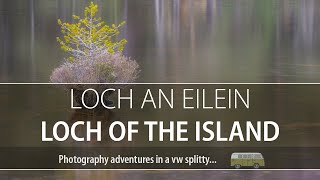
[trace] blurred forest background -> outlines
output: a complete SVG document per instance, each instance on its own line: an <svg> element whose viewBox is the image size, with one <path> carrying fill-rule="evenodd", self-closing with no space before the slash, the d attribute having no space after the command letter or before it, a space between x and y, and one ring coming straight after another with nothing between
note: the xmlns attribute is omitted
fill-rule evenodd
<svg viewBox="0 0 320 180"><path fill-rule="evenodd" d="M93 0L98 4L100 9L99 14L108 24L119 23L124 20L127 22L121 33L121 38L125 38L129 41L124 50L125 55L130 56L137 60L140 65L142 71L139 82L320 82L320 54L318 50L320 46L320 22L320 1L314 0L270 0L266 1L256 0L137 0ZM64 57L55 38L60 35L57 19L67 22L72 22L72 14L81 15L84 8L91 1L65 0L0 0L0 82L48 82L51 71L62 62Z"/></svg>
<svg viewBox="0 0 320 180"><path fill-rule="evenodd" d="M108 24L126 22L119 38L126 38L128 42L124 50L124 54L137 60L141 68L140 82L320 82L320 0L314 0L93 0L99 7L99 14ZM82 15L84 7L88 6L91 0L0 0L0 82L48 82L53 69L62 64L64 55L56 41L56 37L61 35L57 19L67 22L72 22L72 14ZM22 171L0 172L0 179L7 179L11 177L18 179L34 179L38 177L45 179L103 179L107 177L111 179L181 179L185 178L194 179L294 179L319 179L320 171L267 171L125 171ZM23 138L26 133L37 141L39 128L36 119L40 120L51 118L55 120L67 116L66 108L63 107L49 113L48 109L53 109L54 104L40 104L36 102L58 101L56 96L48 96L45 90L41 97L31 89L28 95L21 98L28 101L27 106L19 106L12 108L21 97L11 96L15 99L1 108L4 115L21 120L12 122L3 117L1 123L4 142L14 144L18 143L31 144ZM318 127L310 123L306 127L298 123L298 127L315 128L308 134L301 136L304 141L308 137L313 137L311 133L318 132ZM318 119L312 119L311 110L316 111L316 103L310 111L302 111L311 115L307 120L318 123ZM14 94L16 88L12 87L10 91L2 92L3 98L7 98L8 93ZM276 97L282 102L287 102L287 98L280 95ZM20 133L13 137L7 135L16 131ZM303 140L290 139L304 144ZM43 113L32 114L30 110ZM35 131L25 133L28 128ZM275 111L280 107L275 106Z"/></svg>

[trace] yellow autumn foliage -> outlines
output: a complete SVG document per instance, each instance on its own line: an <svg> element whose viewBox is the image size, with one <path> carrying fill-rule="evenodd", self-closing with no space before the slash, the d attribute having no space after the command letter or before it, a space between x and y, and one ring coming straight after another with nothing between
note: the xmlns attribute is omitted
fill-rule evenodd
<svg viewBox="0 0 320 180"><path fill-rule="evenodd" d="M84 12L84 16L82 19L80 16L74 15L72 16L76 23L70 23L62 22L59 18L58 23L61 27L61 31L64 37L57 37L57 41L58 41L60 45L62 50L71 54L70 61L75 57L92 56L97 54L110 53L110 54L117 53L122 53L124 46L127 42L126 39L122 39L116 42L116 37L120 34L119 30L125 23L124 21L118 25L112 24L111 26L107 25L102 21L101 17L96 17L98 10L98 5L91 2L89 6L85 8Z"/></svg>

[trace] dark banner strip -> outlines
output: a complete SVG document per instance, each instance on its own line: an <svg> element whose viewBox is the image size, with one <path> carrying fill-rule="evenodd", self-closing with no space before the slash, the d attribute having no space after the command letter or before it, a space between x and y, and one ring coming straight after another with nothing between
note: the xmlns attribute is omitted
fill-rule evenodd
<svg viewBox="0 0 320 180"><path fill-rule="evenodd" d="M3 169L232 169L237 168L254 169L320 169L320 148L297 148L293 147L255 148L211 147L213 148L201 147L196 148L194 147L183 148L169 147L157 147L149 148L145 147L135 148L124 147L120 148L91 148L86 148L0 148L0 168Z"/></svg>

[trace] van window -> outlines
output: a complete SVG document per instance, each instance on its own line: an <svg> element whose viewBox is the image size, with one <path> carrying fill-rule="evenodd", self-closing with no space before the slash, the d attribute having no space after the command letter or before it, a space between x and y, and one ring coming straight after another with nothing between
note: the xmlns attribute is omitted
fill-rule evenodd
<svg viewBox="0 0 320 180"><path fill-rule="evenodd" d="M250 153L248 156L249 159L252 159L252 155Z"/></svg>
<svg viewBox="0 0 320 180"><path fill-rule="evenodd" d="M246 159L248 158L248 155L244 154L246 155L243 155L243 158Z"/></svg>
<svg viewBox="0 0 320 180"><path fill-rule="evenodd" d="M262 158L260 154L255 154L255 157L253 158L257 159L261 159Z"/></svg>
<svg viewBox="0 0 320 180"><path fill-rule="evenodd" d="M242 159L242 155L240 153L238 156L239 159Z"/></svg>

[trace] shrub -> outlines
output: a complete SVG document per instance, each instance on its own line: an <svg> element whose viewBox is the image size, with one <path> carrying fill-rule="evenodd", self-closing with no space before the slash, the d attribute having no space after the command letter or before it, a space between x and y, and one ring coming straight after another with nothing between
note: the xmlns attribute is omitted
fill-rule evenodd
<svg viewBox="0 0 320 180"><path fill-rule="evenodd" d="M138 77L139 71L139 66L135 60L130 59L130 58L118 53L114 54L107 53L93 56L89 59L86 57L80 57L75 59L71 62L67 61L59 67L54 70L50 78L52 83L75 83L73 84L65 84L64 87L66 89L74 88L78 90L83 90L88 88L103 89L110 87L110 85L104 84L100 85L84 84L75 84L77 83L133 83ZM111 88L122 88L126 85L120 84L113 84Z"/></svg>
<svg viewBox="0 0 320 180"><path fill-rule="evenodd" d="M54 70L50 78L50 82L63 84L63 89L69 89L73 88L79 92L89 88L93 88L99 91L110 87L115 88L123 88L125 83L132 83L138 78L139 70L139 66L136 61L129 58L123 55L122 51L127 41L124 39L117 41L116 38L119 34L119 29L124 25L124 21L119 25L114 25L109 26L104 23L101 19L96 17L98 6L92 2L89 6L85 8L83 18L74 15L73 18L77 23L65 23L58 19L58 23L61 27L61 31L64 36L60 39L58 36L57 40L63 50L71 54L70 61L66 61L59 67ZM123 83L110 85L101 83ZM90 83L92 84L78 84L80 83ZM92 83L100 83L100 84L93 85Z"/></svg>

